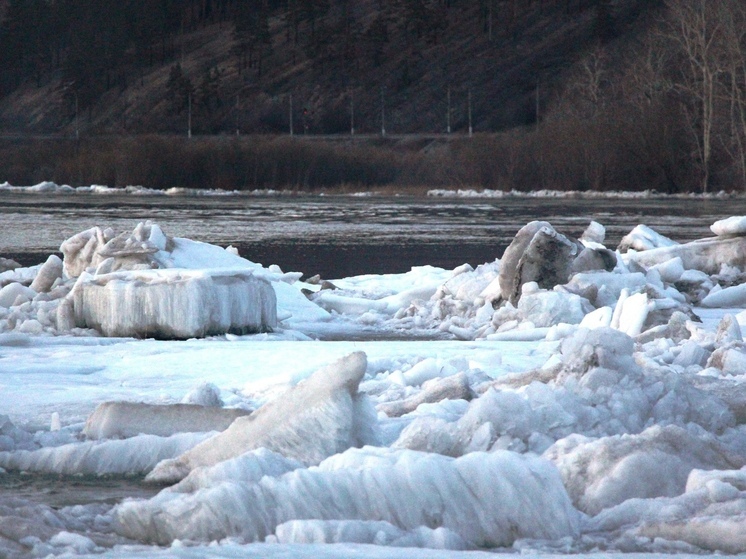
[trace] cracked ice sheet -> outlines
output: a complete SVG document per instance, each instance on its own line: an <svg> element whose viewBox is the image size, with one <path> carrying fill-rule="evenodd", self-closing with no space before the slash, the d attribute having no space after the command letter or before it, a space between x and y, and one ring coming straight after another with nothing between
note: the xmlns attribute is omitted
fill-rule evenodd
<svg viewBox="0 0 746 559"><path fill-rule="evenodd" d="M38 428L48 428L52 412L59 412L63 426L81 422L103 401L120 400L166 403L178 402L194 387L205 381L217 384L224 396L239 392L245 394L296 383L324 365L354 351L366 351L369 362L368 372L396 369L402 363L412 363L429 357L446 360L458 358L468 359L471 368L479 368L493 378L509 373L530 370L543 365L556 346L557 342L353 341L324 342L272 340L263 335L236 338L232 341L217 339L178 341L90 339L84 338L28 338L23 346L0 346L0 398L3 402L2 410L15 424Z"/></svg>

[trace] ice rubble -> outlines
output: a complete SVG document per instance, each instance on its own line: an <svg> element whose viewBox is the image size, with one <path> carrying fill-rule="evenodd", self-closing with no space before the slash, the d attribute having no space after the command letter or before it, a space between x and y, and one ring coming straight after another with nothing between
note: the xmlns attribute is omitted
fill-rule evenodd
<svg viewBox="0 0 746 559"><path fill-rule="evenodd" d="M395 547L413 547L431 549L464 550L472 548L459 535L445 528L431 529L423 526L407 531L400 529L388 522L377 521L333 520L328 521L316 520L292 520L277 526L274 537L268 539L282 544L341 543L374 544Z"/></svg>
<svg viewBox="0 0 746 559"><path fill-rule="evenodd" d="M11 497L0 502L0 553L9 559L23 559L29 557L44 557L64 554L75 555L95 552L100 553L123 539L111 535L110 522L103 517L110 510L110 505L90 505L86 507L66 507L61 510L57 510L45 505L36 504L21 498Z"/></svg>
<svg viewBox="0 0 746 559"><path fill-rule="evenodd" d="M743 524L746 519L746 473L745 469L737 470L703 471L694 469L689 474L684 493L674 497L665 497L654 499L630 499L589 519L586 525L589 543L604 537L605 545L611 545L616 549L629 552L648 550L742 553L746 547Z"/></svg>
<svg viewBox="0 0 746 559"><path fill-rule="evenodd" d="M616 254L604 248L604 227L594 222L577 242L543 222L530 224L517 237L515 253L475 268L466 265L451 271L422 267L405 274L333 280L337 290L320 290L299 301L293 276L275 274L244 262L243 267L272 282L281 311L290 300L315 320L332 316L387 328L434 329L452 337L471 340L546 340L557 348L546 364L534 370L506 369L502 376L488 377L467 359L414 358L368 364L362 354L349 356L281 395L268 391L257 400L269 402L212 438L191 433L165 438L142 434L122 441L78 442L69 430L33 436L6 421L0 423L0 467L75 473L151 471L151 480L178 483L146 501L129 501L103 516L121 536L162 544L177 540L208 541L236 536L240 541L364 543L457 549L487 545L527 549L746 552L741 528L746 517L746 350L738 317L719 310L699 323L700 307L742 305L744 218L732 218L713 225L714 239L678 245L647 228L636 228ZM129 250L128 257L99 250L118 237L96 232L71 243L70 266L85 270L93 260L108 275L124 260L139 274L176 268L241 268L234 254L184 239L162 240L150 229L146 240L167 249L134 251L127 235L109 247ZM52 259L40 267L0 273L1 297L11 300L14 315L56 300L38 301L32 281L66 298L71 287L57 277L60 264ZM129 436L140 428L105 429L104 437ZM192 396L201 403L214 402L207 388ZM186 440L191 450L178 451L171 445ZM379 448L348 449L378 440ZM170 458L154 468L159 451ZM165 424L180 424L174 415ZM0 309L0 322L10 314Z"/></svg>
<svg viewBox="0 0 746 559"><path fill-rule="evenodd" d="M592 515L631 499L643 499L659 497L674 497L684 493L690 472L697 468L712 470L727 470L744 465L744 458L733 455L712 435L672 425L664 427L656 425L637 435L618 435L593 439L578 435L571 435L554 444L544 455L558 466L574 504L582 511Z"/></svg>
<svg viewBox="0 0 746 559"><path fill-rule="evenodd" d="M580 238L575 240L555 230L548 222L535 221L520 229L501 259L473 268L466 264L450 272L429 275L429 281L417 268L397 279L381 277L380 284L392 286L389 292L370 290L351 279L334 282L339 289L311 294L311 299L331 311L361 323L401 329L427 329L464 340L526 341L562 338L573 330L567 324L591 327L611 326L633 336L660 336L675 313L682 313L695 322L699 320L692 308L699 305L717 308L746 304L740 269L746 265L746 237L740 233L738 217L713 227L724 234L718 237L680 244L660 235L648 227L638 225L625 239L615 253L604 247L605 229L594 221ZM438 286L431 283L435 277L440 279ZM407 278L409 285L401 284Z"/></svg>
<svg viewBox="0 0 746 559"><path fill-rule="evenodd" d="M319 463L325 458L348 448L375 441L373 411L366 397L358 394L358 386L366 371L367 359L364 353L358 352L347 356L323 368L276 400L265 405L251 415L236 419L226 431L206 441L175 459L160 463L148 476L148 480L159 483L169 483L180 480L196 468L212 465L256 448L264 447L309 465Z"/></svg>
<svg viewBox="0 0 746 559"><path fill-rule="evenodd" d="M636 434L653 425L695 424L709 432L718 434L736 425L733 413L721 399L682 380L678 374L657 368L642 368L634 361L632 339L612 328L591 330L581 329L564 340L552 363L540 370L506 376L477 387L484 394L470 403L464 414L455 421L444 421L441 417L425 416L417 417L403 429L394 446L458 456L472 451L504 448L542 453L554 442L574 434L598 437L629 433Z"/></svg>
<svg viewBox="0 0 746 559"><path fill-rule="evenodd" d="M293 318L298 322L327 319L329 314L310 302L292 285L301 275L271 271L218 247L185 239L167 237L156 224L141 223L130 233L115 234L113 230L93 227L62 242L63 261L53 254L44 264L29 268L17 268L0 273L0 332L15 331L32 334L89 334L98 332L107 336L186 338L216 334L257 332L275 329L279 320Z"/></svg>

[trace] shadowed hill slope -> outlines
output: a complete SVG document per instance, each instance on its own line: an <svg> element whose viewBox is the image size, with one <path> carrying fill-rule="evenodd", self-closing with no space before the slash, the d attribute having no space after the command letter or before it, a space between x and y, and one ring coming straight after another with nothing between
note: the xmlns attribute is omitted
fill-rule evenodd
<svg viewBox="0 0 746 559"><path fill-rule="evenodd" d="M62 133L185 133L191 97L192 129L196 133L287 133L292 106L295 133L346 133L353 123L358 133L380 133L382 105L387 133L446 132L449 122L453 131L468 131L470 99L473 131L496 131L533 122L540 111L565 84L567 69L596 44L633 37L639 20L660 9L660 1L626 0L537 0L533 1L461 0L329 0L268 2L213 0L143 2L136 11L118 13L115 2L104 1L99 11L90 13L71 1L42 2L47 6L58 6L58 11L36 15L37 33L14 31L12 18L35 17L12 9L12 4L38 4L41 0L5 1L5 48L0 73L0 130L7 132ZM150 16L147 5L172 5L158 33L140 21Z"/></svg>

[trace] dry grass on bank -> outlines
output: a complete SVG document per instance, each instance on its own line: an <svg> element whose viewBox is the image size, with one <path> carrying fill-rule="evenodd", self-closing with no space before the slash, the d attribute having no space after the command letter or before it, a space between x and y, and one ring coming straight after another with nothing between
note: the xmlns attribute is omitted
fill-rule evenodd
<svg viewBox="0 0 746 559"><path fill-rule="evenodd" d="M698 185L689 167L659 147L655 137L642 137L647 131L627 132L618 124L593 127L580 120L569 119L544 123L538 128L516 129L499 134L437 139L327 139L279 136L199 136L191 138L156 135L114 138L98 137L70 140L0 140L0 180L17 185L31 185L47 180L74 186L96 184L115 186L140 185L157 189L180 188L238 190L275 189L349 194L364 191L419 195L431 188L466 188L529 191L534 190L615 191L656 190L668 193L695 190ZM649 153L641 152L640 146L649 146Z"/></svg>

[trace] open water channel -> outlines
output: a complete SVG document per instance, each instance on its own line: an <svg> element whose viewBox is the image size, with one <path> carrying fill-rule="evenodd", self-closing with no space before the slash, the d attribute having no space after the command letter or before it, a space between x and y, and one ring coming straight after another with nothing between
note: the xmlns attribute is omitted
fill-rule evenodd
<svg viewBox="0 0 746 559"><path fill-rule="evenodd" d="M746 199L604 199L526 198L483 199L327 196L209 196L191 197L75 194L69 195L25 194L2 192L0 196L0 218L4 224L0 237L0 256L14 258L26 266L41 262L51 253L57 251L62 240L93 226L111 227L118 232L130 230L140 221L151 220L159 224L168 235L186 237L223 246L234 245L242 256L265 265L278 264L285 271L298 271L330 279L368 273L382 274L408 271L412 266L429 264L450 269L466 262L475 265L494 260L502 254L518 228L535 219L549 220L558 230L573 236L579 236L592 218L607 227L607 246L613 248L635 225L643 223L678 241L710 236L709 225L722 217L746 214Z"/></svg>

